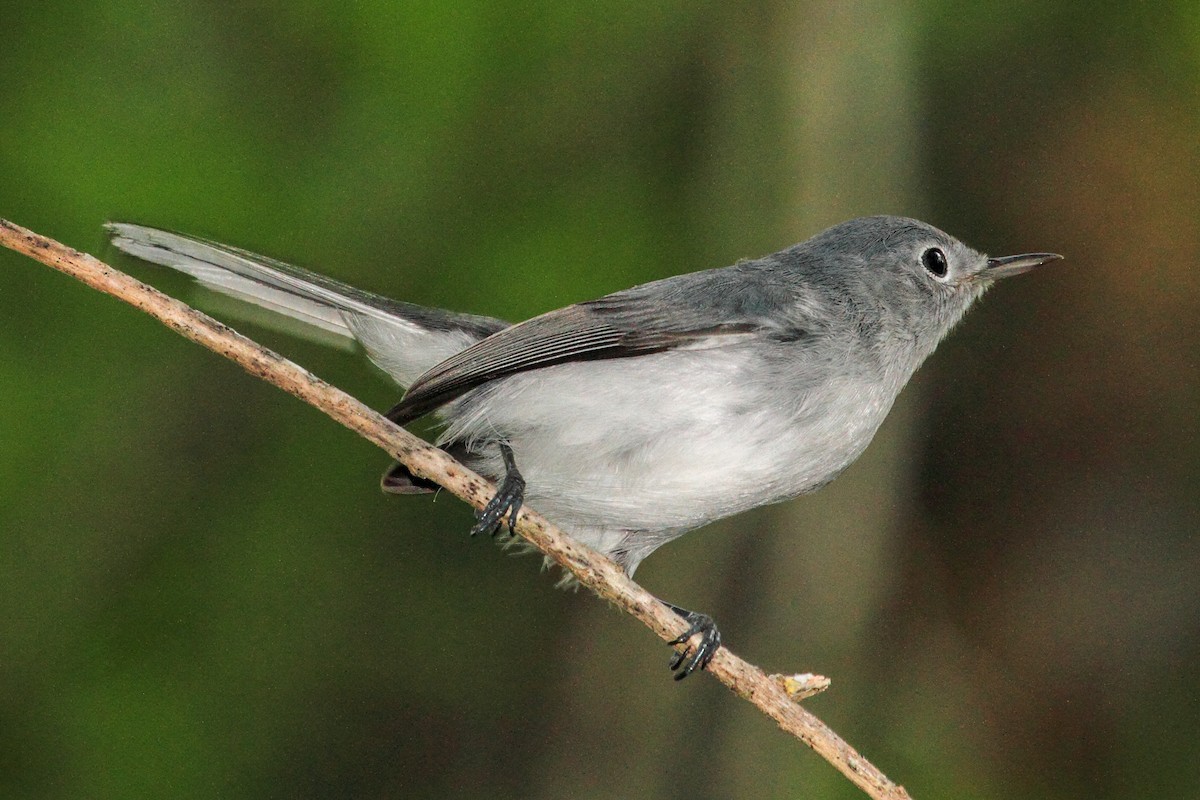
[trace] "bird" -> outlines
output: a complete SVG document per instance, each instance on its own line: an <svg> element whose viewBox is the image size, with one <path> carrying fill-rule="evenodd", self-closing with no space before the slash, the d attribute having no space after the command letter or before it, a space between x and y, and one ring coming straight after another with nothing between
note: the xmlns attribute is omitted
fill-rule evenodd
<svg viewBox="0 0 1200 800"><path fill-rule="evenodd" d="M989 258L928 223L905 217L881 215L848 220L776 253L724 267L676 275L556 309L517 324L486 316L425 307L373 294L299 267L216 242L133 223L107 223L113 245L126 254L188 274L205 287L361 345L369 358L406 391L385 416L403 426L432 413L443 425L436 444L500 487L470 532L496 534L506 520L511 534L523 503L530 504L582 542L615 561L631 578L645 557L688 531L749 509L811 493L832 481L862 454L908 380L977 299L996 281L1063 258L1051 252ZM689 624L668 664L678 680L706 667L721 644L721 633L710 615L664 603ZM401 495L434 492L436 485L395 462L382 477L382 490Z"/></svg>

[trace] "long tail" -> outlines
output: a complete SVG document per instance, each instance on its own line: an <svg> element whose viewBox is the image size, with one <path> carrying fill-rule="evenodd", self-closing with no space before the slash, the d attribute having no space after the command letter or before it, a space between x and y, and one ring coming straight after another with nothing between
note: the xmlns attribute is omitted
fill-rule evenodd
<svg viewBox="0 0 1200 800"><path fill-rule="evenodd" d="M509 325L497 319L428 308L375 295L300 268L219 243L134 224L113 222L106 225L117 248L141 259L181 271L210 289L319 329L360 342L371 359L405 388L424 371Z"/></svg>

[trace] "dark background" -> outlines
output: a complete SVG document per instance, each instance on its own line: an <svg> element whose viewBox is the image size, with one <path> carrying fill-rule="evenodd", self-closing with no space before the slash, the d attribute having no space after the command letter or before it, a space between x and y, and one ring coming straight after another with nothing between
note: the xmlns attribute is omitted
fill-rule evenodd
<svg viewBox="0 0 1200 800"><path fill-rule="evenodd" d="M733 650L772 671L820 671L835 683L809 706L918 798L1193 798L1200 794L1200 439L1200 95L1200 13L1195 3L646 3L128 2L21 3L4 11L0 66L0 215L87 251L110 256L99 226L112 217L180 229L293 261L395 298L517 319L640 282L772 252L851 216L888 212L922 217L990 253L1055 250L1068 260L996 288L920 372L866 456L823 493L713 525L660 550L637 574L651 591L714 614ZM321 415L118 303L5 250L0 270L0 795L7 798L860 797L829 767L707 676L672 685L662 643L588 594L557 591L538 563L466 537L471 511L451 498L387 498L376 487L387 457ZM398 392L361 358L223 317L380 409ZM120 261L166 290L216 309L177 277Z"/></svg>

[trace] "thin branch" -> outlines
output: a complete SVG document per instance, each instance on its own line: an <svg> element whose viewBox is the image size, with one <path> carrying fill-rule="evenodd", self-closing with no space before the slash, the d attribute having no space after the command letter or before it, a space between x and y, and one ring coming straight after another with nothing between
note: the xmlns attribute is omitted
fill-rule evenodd
<svg viewBox="0 0 1200 800"><path fill-rule="evenodd" d="M247 371L300 398L373 443L419 475L434 481L477 509L486 504L495 487L441 451L407 432L345 393L213 319L87 255L0 218L0 244L28 256L146 312L185 337L236 362ZM826 725L790 698L784 680L769 677L722 645L706 670L818 753L871 797L880 800L907 800L907 792L884 775ZM524 507L519 516L517 532L595 593L640 620L661 638L668 641L683 633L687 624L624 574L612 561L573 540L534 511Z"/></svg>

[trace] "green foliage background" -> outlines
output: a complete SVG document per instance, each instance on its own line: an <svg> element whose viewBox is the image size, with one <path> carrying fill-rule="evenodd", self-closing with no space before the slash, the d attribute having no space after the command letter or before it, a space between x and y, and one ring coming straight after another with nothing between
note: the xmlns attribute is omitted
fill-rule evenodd
<svg viewBox="0 0 1200 800"><path fill-rule="evenodd" d="M835 688L810 706L918 798L1191 798L1200 794L1200 440L1200 136L1200 14L1195 3L470 3L106 1L9 4L0 34L0 216L104 256L101 222L118 217L188 231L289 260L397 298L517 319L643 281L774 251L849 216L879 212L919 216L992 253L1056 250L1068 261L995 290L922 371L865 457L822 494L720 523L671 545L644 564L638 579L661 596L715 613L732 648L770 670L824 672ZM671 685L659 642L589 596L556 591L537 563L466 538L470 512L453 500L385 498L376 485L387 458L329 420L122 306L5 250L0 270L0 795L7 798L634 797L859 797L838 775L708 678ZM398 394L363 358L228 319L380 409ZM121 262L167 290L215 309L175 276Z"/></svg>

